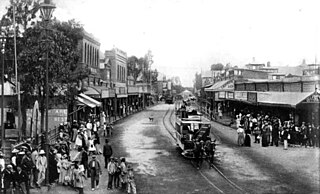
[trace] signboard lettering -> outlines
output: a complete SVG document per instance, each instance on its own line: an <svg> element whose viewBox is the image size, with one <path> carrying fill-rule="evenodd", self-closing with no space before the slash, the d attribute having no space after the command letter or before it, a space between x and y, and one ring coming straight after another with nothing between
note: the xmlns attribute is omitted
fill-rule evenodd
<svg viewBox="0 0 320 194"><path fill-rule="evenodd" d="M245 91L235 91L234 96L234 98L238 100L242 100L246 101L247 99L247 92Z"/></svg>

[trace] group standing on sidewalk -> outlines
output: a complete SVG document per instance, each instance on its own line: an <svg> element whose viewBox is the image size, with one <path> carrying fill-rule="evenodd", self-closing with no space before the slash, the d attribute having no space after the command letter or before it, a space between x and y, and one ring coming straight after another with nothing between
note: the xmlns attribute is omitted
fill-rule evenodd
<svg viewBox="0 0 320 194"><path fill-rule="evenodd" d="M61 123L59 127L59 133L55 143L49 146L49 158L46 157L46 153L41 146L32 146L30 140L16 147L12 151L12 155L10 159L10 164L5 164L2 151L0 154L0 193L21 193L26 194L30 193L30 188L41 188L47 181L50 185L57 184L64 186L69 186L79 191L80 194L84 193L85 180L91 178L91 190L99 189L100 177L103 172L102 165L96 156L102 153L105 158L105 167L108 172L108 184L111 180L111 186L107 189L120 188L129 193L136 193L133 175L130 180L126 178L128 172L127 165L124 158L121 158L121 162L111 156L115 155L107 138L102 150L100 146L100 138L99 133L110 138L113 130L111 124L107 125L104 118L96 118L92 117L86 122L82 121L78 122L74 120L71 124L67 123ZM115 163L115 169L114 173L109 167L111 161ZM49 171L49 180L46 180L46 172ZM120 180L123 186L119 187Z"/></svg>
<svg viewBox="0 0 320 194"><path fill-rule="evenodd" d="M319 147L320 143L320 126L315 126L311 123L306 124L305 122L302 122L300 126L296 125L291 116L288 121L281 121L277 116L271 116L267 114L254 113L248 114L243 114L240 112L236 117L236 121L238 137L238 146L250 146L251 134L253 134L254 138L254 143L259 143L263 147L273 146L274 144L277 148L280 142L282 142L285 150L289 147L303 146L307 148L308 147Z"/></svg>

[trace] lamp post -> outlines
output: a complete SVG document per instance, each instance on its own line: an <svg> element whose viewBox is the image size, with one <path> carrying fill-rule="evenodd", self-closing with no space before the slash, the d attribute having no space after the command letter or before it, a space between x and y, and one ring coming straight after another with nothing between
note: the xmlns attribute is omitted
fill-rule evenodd
<svg viewBox="0 0 320 194"><path fill-rule="evenodd" d="M1 71L2 69L1 78L2 85L1 90L1 149L3 149L4 143L5 128L4 125L4 65L5 59L4 61L5 56L4 55L5 51L5 47L6 39L3 35L2 37L2 32L0 32L1 34L0 39L2 58L2 62Z"/></svg>
<svg viewBox="0 0 320 194"><path fill-rule="evenodd" d="M48 67L49 63L48 54L48 48L46 51L46 82L45 86L46 90L45 97L46 110L45 112L46 116L45 118L46 124L45 128L46 146L46 153L47 163L49 159L49 148L48 129L48 115L49 103L48 98L49 94L48 77ZM47 30L49 22L50 22L52 14L55 8L56 8L54 4L51 3L51 0L44 0L44 2L40 4L40 9L42 18L46 25L46 30ZM46 182L48 185L49 181L49 171L47 167L46 174Z"/></svg>

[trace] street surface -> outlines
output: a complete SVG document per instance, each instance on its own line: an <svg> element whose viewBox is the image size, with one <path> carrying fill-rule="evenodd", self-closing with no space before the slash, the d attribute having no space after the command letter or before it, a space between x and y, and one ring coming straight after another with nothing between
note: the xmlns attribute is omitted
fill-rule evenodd
<svg viewBox="0 0 320 194"><path fill-rule="evenodd" d="M173 138L170 134L174 129L170 126L170 122L174 124L175 116L172 112L175 105L159 104L141 112L131 115L114 125L114 132L109 141L113 148L115 157L126 157L128 163L133 166L136 180L137 190L138 193L166 193L170 194L199 193L228 193L232 194L237 193L295 193L299 194L316 193L320 193L319 182L319 149L307 148L289 148L289 150L283 150L283 146L262 148L259 144L252 144L252 147L238 147L236 144L237 135L235 130L213 122L213 127L212 134L218 141L215 164L216 166L231 183L226 180L217 170L209 168L207 163L203 163L201 170L197 170L190 161L181 156ZM86 182L84 193L124 193L123 191L115 190L107 190L107 173L105 168L100 181L100 188L95 191L91 191L89 178ZM39 190L32 190L32 193L45 193L66 194L77 193L73 188L62 186L53 186L48 193L45 189ZM103 156L97 157L104 166ZM150 116L154 117L154 121L149 121Z"/></svg>

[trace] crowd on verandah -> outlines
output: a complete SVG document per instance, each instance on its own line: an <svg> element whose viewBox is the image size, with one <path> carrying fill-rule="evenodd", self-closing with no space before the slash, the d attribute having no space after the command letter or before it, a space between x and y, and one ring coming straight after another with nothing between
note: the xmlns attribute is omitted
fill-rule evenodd
<svg viewBox="0 0 320 194"><path fill-rule="evenodd" d="M320 141L320 126L314 126L314 124L302 122L301 125L297 125L294 123L292 115L289 115L289 119L286 121L282 121L278 117L268 114L261 113L257 113L243 114L240 112L236 117L235 121L238 135L238 145L251 147L251 134L254 138L254 143L261 143L262 147L274 146L272 145L278 146L280 141L284 144L284 149L288 149L288 147L304 146L305 147L319 147Z"/></svg>
<svg viewBox="0 0 320 194"><path fill-rule="evenodd" d="M129 193L136 193L136 187L134 179L133 169L126 161L124 157L116 158L107 138L112 136L113 127L105 121L105 116L103 112L97 117L92 117L86 122L82 121L69 123L61 123L59 127L59 133L56 142L49 147L48 160L45 151L38 146L31 145L31 141L28 141L24 144L12 150L12 155L10 159L10 164L5 164L3 157L3 153L0 153L0 175L1 179L0 183L1 193L18 193L29 194L31 188L41 188L47 181L50 185L57 184L72 187L80 193L84 193L85 180L91 178L91 191L99 189L100 177L103 172L103 168L101 163L96 156L102 154L105 160L104 165L108 174L108 189L119 189ZM102 149L100 145L100 134L106 138ZM46 171L49 171L49 176L46 181Z"/></svg>

